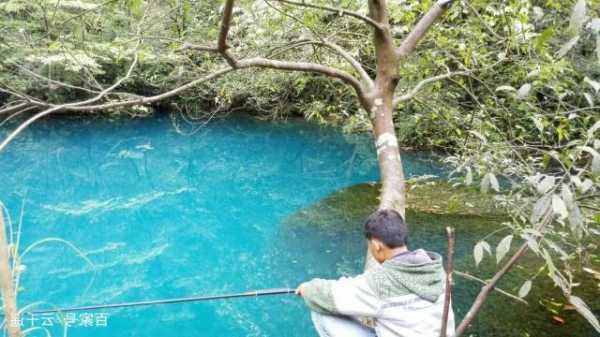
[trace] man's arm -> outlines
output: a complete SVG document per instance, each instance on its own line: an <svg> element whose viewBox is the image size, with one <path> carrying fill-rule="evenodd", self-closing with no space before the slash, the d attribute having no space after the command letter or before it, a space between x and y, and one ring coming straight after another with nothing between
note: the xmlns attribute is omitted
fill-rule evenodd
<svg viewBox="0 0 600 337"><path fill-rule="evenodd" d="M331 280L315 279L298 287L297 294L301 295L308 306L313 310L321 313L328 314L369 317L375 317L378 311L380 304L380 300L368 284L364 274L351 278L342 278L338 280Z"/></svg>

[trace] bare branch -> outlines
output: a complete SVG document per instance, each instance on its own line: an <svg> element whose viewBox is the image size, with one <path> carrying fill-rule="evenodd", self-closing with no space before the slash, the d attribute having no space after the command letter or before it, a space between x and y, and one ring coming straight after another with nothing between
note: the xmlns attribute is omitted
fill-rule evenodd
<svg viewBox="0 0 600 337"><path fill-rule="evenodd" d="M460 337L465 331L476 316L492 291L496 288L496 285L505 274L510 271L513 267L525 253L528 249L527 243L524 243L501 269L494 276L491 280L484 285L473 304L456 330L455 337Z"/></svg>
<svg viewBox="0 0 600 337"><path fill-rule="evenodd" d="M361 100L365 100L366 96L364 90L360 82L350 74L344 71L335 68L313 63L303 62L292 62L266 59L264 58L253 58L239 61L237 64L239 68L246 68L255 67L286 70L291 71L308 72L317 73L341 80L354 88L357 94Z"/></svg>
<svg viewBox="0 0 600 337"><path fill-rule="evenodd" d="M71 111L92 111L125 106L140 105L147 104L159 101L175 95L200 84L213 80L237 69L260 68L285 70L289 71L308 72L316 73L339 79L353 87L360 99L366 99L361 83L349 73L333 68L313 63L299 62L291 62L267 59L258 57L236 61L236 68L226 67L167 92L158 95L123 101L113 102L96 105L75 105L65 106L60 110Z"/></svg>
<svg viewBox="0 0 600 337"><path fill-rule="evenodd" d="M345 9L334 7L319 5L302 2L293 1L287 0L275 0L275 1L291 5L310 8L336 13L341 16L348 16L356 18L363 21L379 31L384 30L381 24L369 17L356 12L350 11Z"/></svg>
<svg viewBox="0 0 600 337"><path fill-rule="evenodd" d="M458 71L432 77L425 79L420 82L407 93L401 96L397 97L393 100L393 106L395 107L399 104L403 102L411 99L417 95L423 87L434 82L442 80L447 79L454 76L461 76L468 75L472 72L468 71Z"/></svg>
<svg viewBox="0 0 600 337"><path fill-rule="evenodd" d="M340 80L353 88L362 104L368 101L366 90L362 85L359 80L347 72L331 67L314 63L273 60L260 57L238 60L228 50L227 40L233 13L234 0L226 0L223 17L216 48L208 47L201 47L190 45L184 45L185 49L199 49L220 54L228 63L230 67L223 68L212 73L169 91L158 95L147 97L137 97L133 99L98 104L94 104L104 98L127 79L130 77L138 61L137 52L126 75L107 88L102 90L95 96L87 100L59 105L37 102L33 102L28 98L21 95L16 96L46 109L32 116L9 134L0 144L0 152L19 134L30 125L36 121L52 113L59 111L94 111L111 108L147 104L165 99L197 85L217 78L237 69L254 68L277 69L281 70L316 73ZM373 83L359 63L340 47L332 43L320 42L325 46L334 50L349 62L369 85ZM142 43L139 39L136 48Z"/></svg>
<svg viewBox="0 0 600 337"><path fill-rule="evenodd" d="M236 68L236 61L235 59L228 50L227 39L230 27L235 0L226 0L218 39L217 44L217 51L224 57L227 62L232 68Z"/></svg>
<svg viewBox="0 0 600 337"><path fill-rule="evenodd" d="M179 48L175 51L182 52L180 51L190 50L206 52L218 52L218 50L216 46L210 46L198 45L186 42Z"/></svg>
<svg viewBox="0 0 600 337"><path fill-rule="evenodd" d="M94 111L119 107L148 104L160 101L173 96L198 85L210 81L235 70L234 68L226 67L209 74L166 92L153 96L140 96L139 98L128 100L112 102L94 105L72 106L67 106L63 107L63 110L70 111Z"/></svg>
<svg viewBox="0 0 600 337"><path fill-rule="evenodd" d="M340 46L334 43L328 41L320 42L320 43L336 52L348 62L358 73L362 81L366 83L369 89L373 87L374 83L363 67L349 52L345 50Z"/></svg>
<svg viewBox="0 0 600 337"><path fill-rule="evenodd" d="M413 29L397 49L396 53L399 58L409 55L415 48L417 44L439 17L443 15L453 2L452 0L438 0L433 6L416 25Z"/></svg>
<svg viewBox="0 0 600 337"><path fill-rule="evenodd" d="M0 122L0 128L14 118L24 113L38 108L37 106L30 106L15 112L10 115Z"/></svg>
<svg viewBox="0 0 600 337"><path fill-rule="evenodd" d="M78 90L83 91L90 93L98 93L99 91L73 85L55 80L36 73L18 64L14 63L12 64L21 70L32 77L43 80L56 85L62 87Z"/></svg>
<svg viewBox="0 0 600 337"><path fill-rule="evenodd" d="M356 70L360 77L363 82L367 85L367 89L371 89L374 85L373 81L368 74L362 65L347 51L342 47L332 42L325 40L320 41L312 40L300 40L293 42L281 50L278 51L278 55L284 51L285 51L301 47L301 46L310 45L322 46L334 51L337 54L343 58Z"/></svg>
<svg viewBox="0 0 600 337"><path fill-rule="evenodd" d="M449 317L451 297L452 297L452 285L453 281L454 265L453 261L455 246L455 233L453 227L446 227L448 239L447 262L446 277L446 281L444 295L444 303L442 315L442 323L441 328L440 337L447 337L448 317Z"/></svg>
<svg viewBox="0 0 600 337"><path fill-rule="evenodd" d="M12 104L8 105L0 109L0 115L10 113L16 111L25 107L29 104L25 102L20 102L22 103Z"/></svg>
<svg viewBox="0 0 600 337"><path fill-rule="evenodd" d="M228 50L227 39L230 28L235 0L226 0L217 44L216 51L223 56L232 69L257 67L262 68L278 69L291 71L308 72L317 73L338 79L354 88L361 102L366 102L366 90L356 78L349 73L335 68L315 63L301 62L295 62L275 60L259 57L239 60ZM348 53L340 47L332 43L326 42L319 43L334 50L348 61L359 73L369 86L373 83L360 64ZM277 0L282 2L289 3L287 0ZM212 51L211 48L203 48L207 51Z"/></svg>
<svg viewBox="0 0 600 337"><path fill-rule="evenodd" d="M453 272L457 275L469 280L475 281L485 285L489 284L486 281L479 278L470 274L461 272L456 270ZM496 291L508 297L524 304L528 305L529 303L523 299L497 287L494 287L494 291Z"/></svg>
<svg viewBox="0 0 600 337"><path fill-rule="evenodd" d="M16 97L23 101L28 105L46 106L47 104L44 103L24 93L17 92L12 90L5 87L0 87L0 92ZM10 112L14 111L11 107L11 109L7 111ZM7 112L3 110L2 110L2 112Z"/></svg>
<svg viewBox="0 0 600 337"><path fill-rule="evenodd" d="M498 39L502 41L503 37L496 33L496 31L489 26L489 25L477 10L477 9L473 7L470 1L463 1L463 4L467 6L470 11L475 15L480 22L486 29L489 33Z"/></svg>
<svg viewBox="0 0 600 337"><path fill-rule="evenodd" d="M0 144L0 152L17 136L30 125L36 121L52 113L70 108L93 103L101 99L114 89L121 85L124 81L130 77L137 63L138 59L137 52L125 76L121 78L112 85L102 91L94 97L83 101L59 105L53 105L45 104L52 107L34 115L21 124L6 137Z"/></svg>

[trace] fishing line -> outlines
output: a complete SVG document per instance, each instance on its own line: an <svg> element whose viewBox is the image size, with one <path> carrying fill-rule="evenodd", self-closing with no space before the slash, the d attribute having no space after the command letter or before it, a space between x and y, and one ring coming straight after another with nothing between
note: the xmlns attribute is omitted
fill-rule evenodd
<svg viewBox="0 0 600 337"><path fill-rule="evenodd" d="M177 298L153 300L130 302L107 304L73 307L31 311L27 311L24 313L33 314L40 314L60 312L72 312L105 309L109 309L131 307L182 303L193 302L217 300L248 297L254 297L269 296L291 294L295 293L295 289L287 288L275 288L271 289L267 289L244 292L240 293L224 294L219 295L197 296ZM0 316L4 316L4 314L0 312Z"/></svg>

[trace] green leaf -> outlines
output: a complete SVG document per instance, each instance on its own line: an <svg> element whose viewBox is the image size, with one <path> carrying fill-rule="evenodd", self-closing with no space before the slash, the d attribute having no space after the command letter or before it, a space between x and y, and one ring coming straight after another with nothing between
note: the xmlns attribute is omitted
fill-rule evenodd
<svg viewBox="0 0 600 337"><path fill-rule="evenodd" d="M484 256L484 252L487 251L489 255L490 253L491 255L491 248L489 244L486 241L482 240L477 243L474 247L474 252L473 252L476 265L477 266L479 265L482 260Z"/></svg>
<svg viewBox="0 0 600 337"><path fill-rule="evenodd" d="M571 208L575 207L573 194L568 184L563 184L561 188L561 196L563 200L566 204L568 210L573 209Z"/></svg>
<svg viewBox="0 0 600 337"><path fill-rule="evenodd" d="M527 296L530 291L532 287L532 282L531 280L527 280L521 287L519 290L518 295L521 298L523 298Z"/></svg>
<svg viewBox="0 0 600 337"><path fill-rule="evenodd" d="M495 91L512 91L516 92L518 90L513 87L508 85L504 85L496 88Z"/></svg>
<svg viewBox="0 0 600 337"><path fill-rule="evenodd" d="M508 235L500 241L496 249L496 262L498 263L503 259L510 249L511 244L513 237L513 235Z"/></svg>
<svg viewBox="0 0 600 337"><path fill-rule="evenodd" d="M550 255L546 249L542 249L543 251L543 256L545 261L548 268L548 273L551 277L555 275L557 271L555 266ZM558 283L555 284L559 285Z"/></svg>
<svg viewBox="0 0 600 337"><path fill-rule="evenodd" d="M596 52L599 64L600 62L600 34L597 33L596 42Z"/></svg>
<svg viewBox="0 0 600 337"><path fill-rule="evenodd" d="M472 134L477 137L477 138L481 140L482 143L487 143L487 141L485 137L480 133L474 130L469 130L468 132Z"/></svg>
<svg viewBox="0 0 600 337"><path fill-rule="evenodd" d="M500 192L500 188L499 183L496 177L493 173L488 173L489 177L490 184L494 191L499 192Z"/></svg>
<svg viewBox="0 0 600 337"><path fill-rule="evenodd" d="M465 179L465 183L468 187L469 186L473 183L473 174L471 168L467 168L467 173Z"/></svg>
<svg viewBox="0 0 600 337"><path fill-rule="evenodd" d="M589 138L593 138L596 131L600 129L600 120L599 120L591 127L589 128L587 133L588 137Z"/></svg>
<svg viewBox="0 0 600 337"><path fill-rule="evenodd" d="M585 77L584 80L584 82L590 85L594 90L596 94L600 91L600 82L595 81L587 77Z"/></svg>
<svg viewBox="0 0 600 337"><path fill-rule="evenodd" d="M473 254L476 266L478 267L483 258L483 254L484 252L483 247L481 244L481 242L478 242L474 247L474 249Z"/></svg>
<svg viewBox="0 0 600 337"><path fill-rule="evenodd" d="M596 331L600 333L600 323L591 310L581 298L571 295L573 296L569 296L569 301L582 316L593 326Z"/></svg>
<svg viewBox="0 0 600 337"><path fill-rule="evenodd" d="M535 43L535 48L538 52L543 51L545 44L553 37L554 33L554 28L552 27L548 27L550 28L547 28L536 38Z"/></svg>
<svg viewBox="0 0 600 337"><path fill-rule="evenodd" d="M530 117L534 123L539 132L542 133L544 130L544 126L542 120L537 116L533 116L531 117Z"/></svg>
<svg viewBox="0 0 600 337"><path fill-rule="evenodd" d="M555 185L555 178L551 176L544 176L536 185L536 189L540 194L544 194L550 191Z"/></svg>
<svg viewBox="0 0 600 337"><path fill-rule="evenodd" d="M557 57L560 58L564 57L578 42L580 38L580 36L578 35L574 37L561 47L560 49L557 53Z"/></svg>
<svg viewBox="0 0 600 337"><path fill-rule="evenodd" d="M540 252L539 245L536 237L530 234L524 234L523 237L526 241L528 245L528 246L534 253L539 254Z"/></svg>
<svg viewBox="0 0 600 337"><path fill-rule="evenodd" d="M480 186L480 191L485 194L486 193L489 191L490 183L490 178L489 174L486 174L481 181Z"/></svg>
<svg viewBox="0 0 600 337"><path fill-rule="evenodd" d="M558 215L561 218L559 219L563 219L567 218L569 212L568 211L566 205L560 196L556 194L552 194L552 207L554 214Z"/></svg>
<svg viewBox="0 0 600 337"><path fill-rule="evenodd" d="M575 205L569 213L568 217L568 221L570 225L571 230L575 232L576 231L578 230L583 226L584 222L584 218L582 213L579 207Z"/></svg>
<svg viewBox="0 0 600 337"><path fill-rule="evenodd" d="M143 0L128 0L128 8L131 13L136 17L141 17L143 14Z"/></svg>
<svg viewBox="0 0 600 337"><path fill-rule="evenodd" d="M531 224L535 224L550 210L551 206L552 198L551 194L547 194L538 199L533 208L532 213L530 219Z"/></svg>
<svg viewBox="0 0 600 337"><path fill-rule="evenodd" d="M527 84L522 85L518 91L517 92L517 99L522 100L528 97L530 94L532 87L533 86L529 83L525 83Z"/></svg>
<svg viewBox="0 0 600 337"><path fill-rule="evenodd" d="M600 153L594 149L588 146L583 146L578 148L582 149L581 150L586 152L592 155L591 172L595 174L600 174Z"/></svg>
<svg viewBox="0 0 600 337"><path fill-rule="evenodd" d="M578 0L573 9L571 15L569 29L577 33L579 33L582 27L586 20L586 11L587 13L586 4L586 0Z"/></svg>

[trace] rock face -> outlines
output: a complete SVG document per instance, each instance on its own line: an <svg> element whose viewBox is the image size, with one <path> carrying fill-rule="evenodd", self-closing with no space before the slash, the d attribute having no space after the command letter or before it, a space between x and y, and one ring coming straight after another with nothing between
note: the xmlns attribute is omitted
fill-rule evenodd
<svg viewBox="0 0 600 337"><path fill-rule="evenodd" d="M299 268L304 268L308 277L336 277L342 274L355 274L361 271L365 248L362 232L362 225L367 216L376 209L379 186L373 183L356 185L343 189L288 217L282 224L278 245L289 256L302 257L294 264ZM479 192L465 189L455 189L443 182L411 186L408 202L407 218L410 230L409 246L446 253L446 243L445 226L453 226L456 231L455 269L475 276L483 280L491 278L497 267L495 256L486 255L477 269L472 258L474 245L483 238L494 248L507 231L501 231L496 235L487 235L502 228L502 222L507 220L504 212L496 207L493 198L483 198ZM541 260L532 255L527 255L515 269L498 286L515 295L526 280L533 279L533 288L526 298L528 306L498 293L491 296L467 335L484 337L495 336L502 337L539 336L560 337L564 336L583 337L597 336L592 327L565 303L564 297L543 272L534 277L542 264ZM455 276L453 292L453 305L458 320L463 317L482 286L479 282ZM589 275L579 272L577 276L583 283L572 292L584 299L597 314L600 307L599 282ZM600 270L600 263L597 259L592 262L594 269Z"/></svg>

